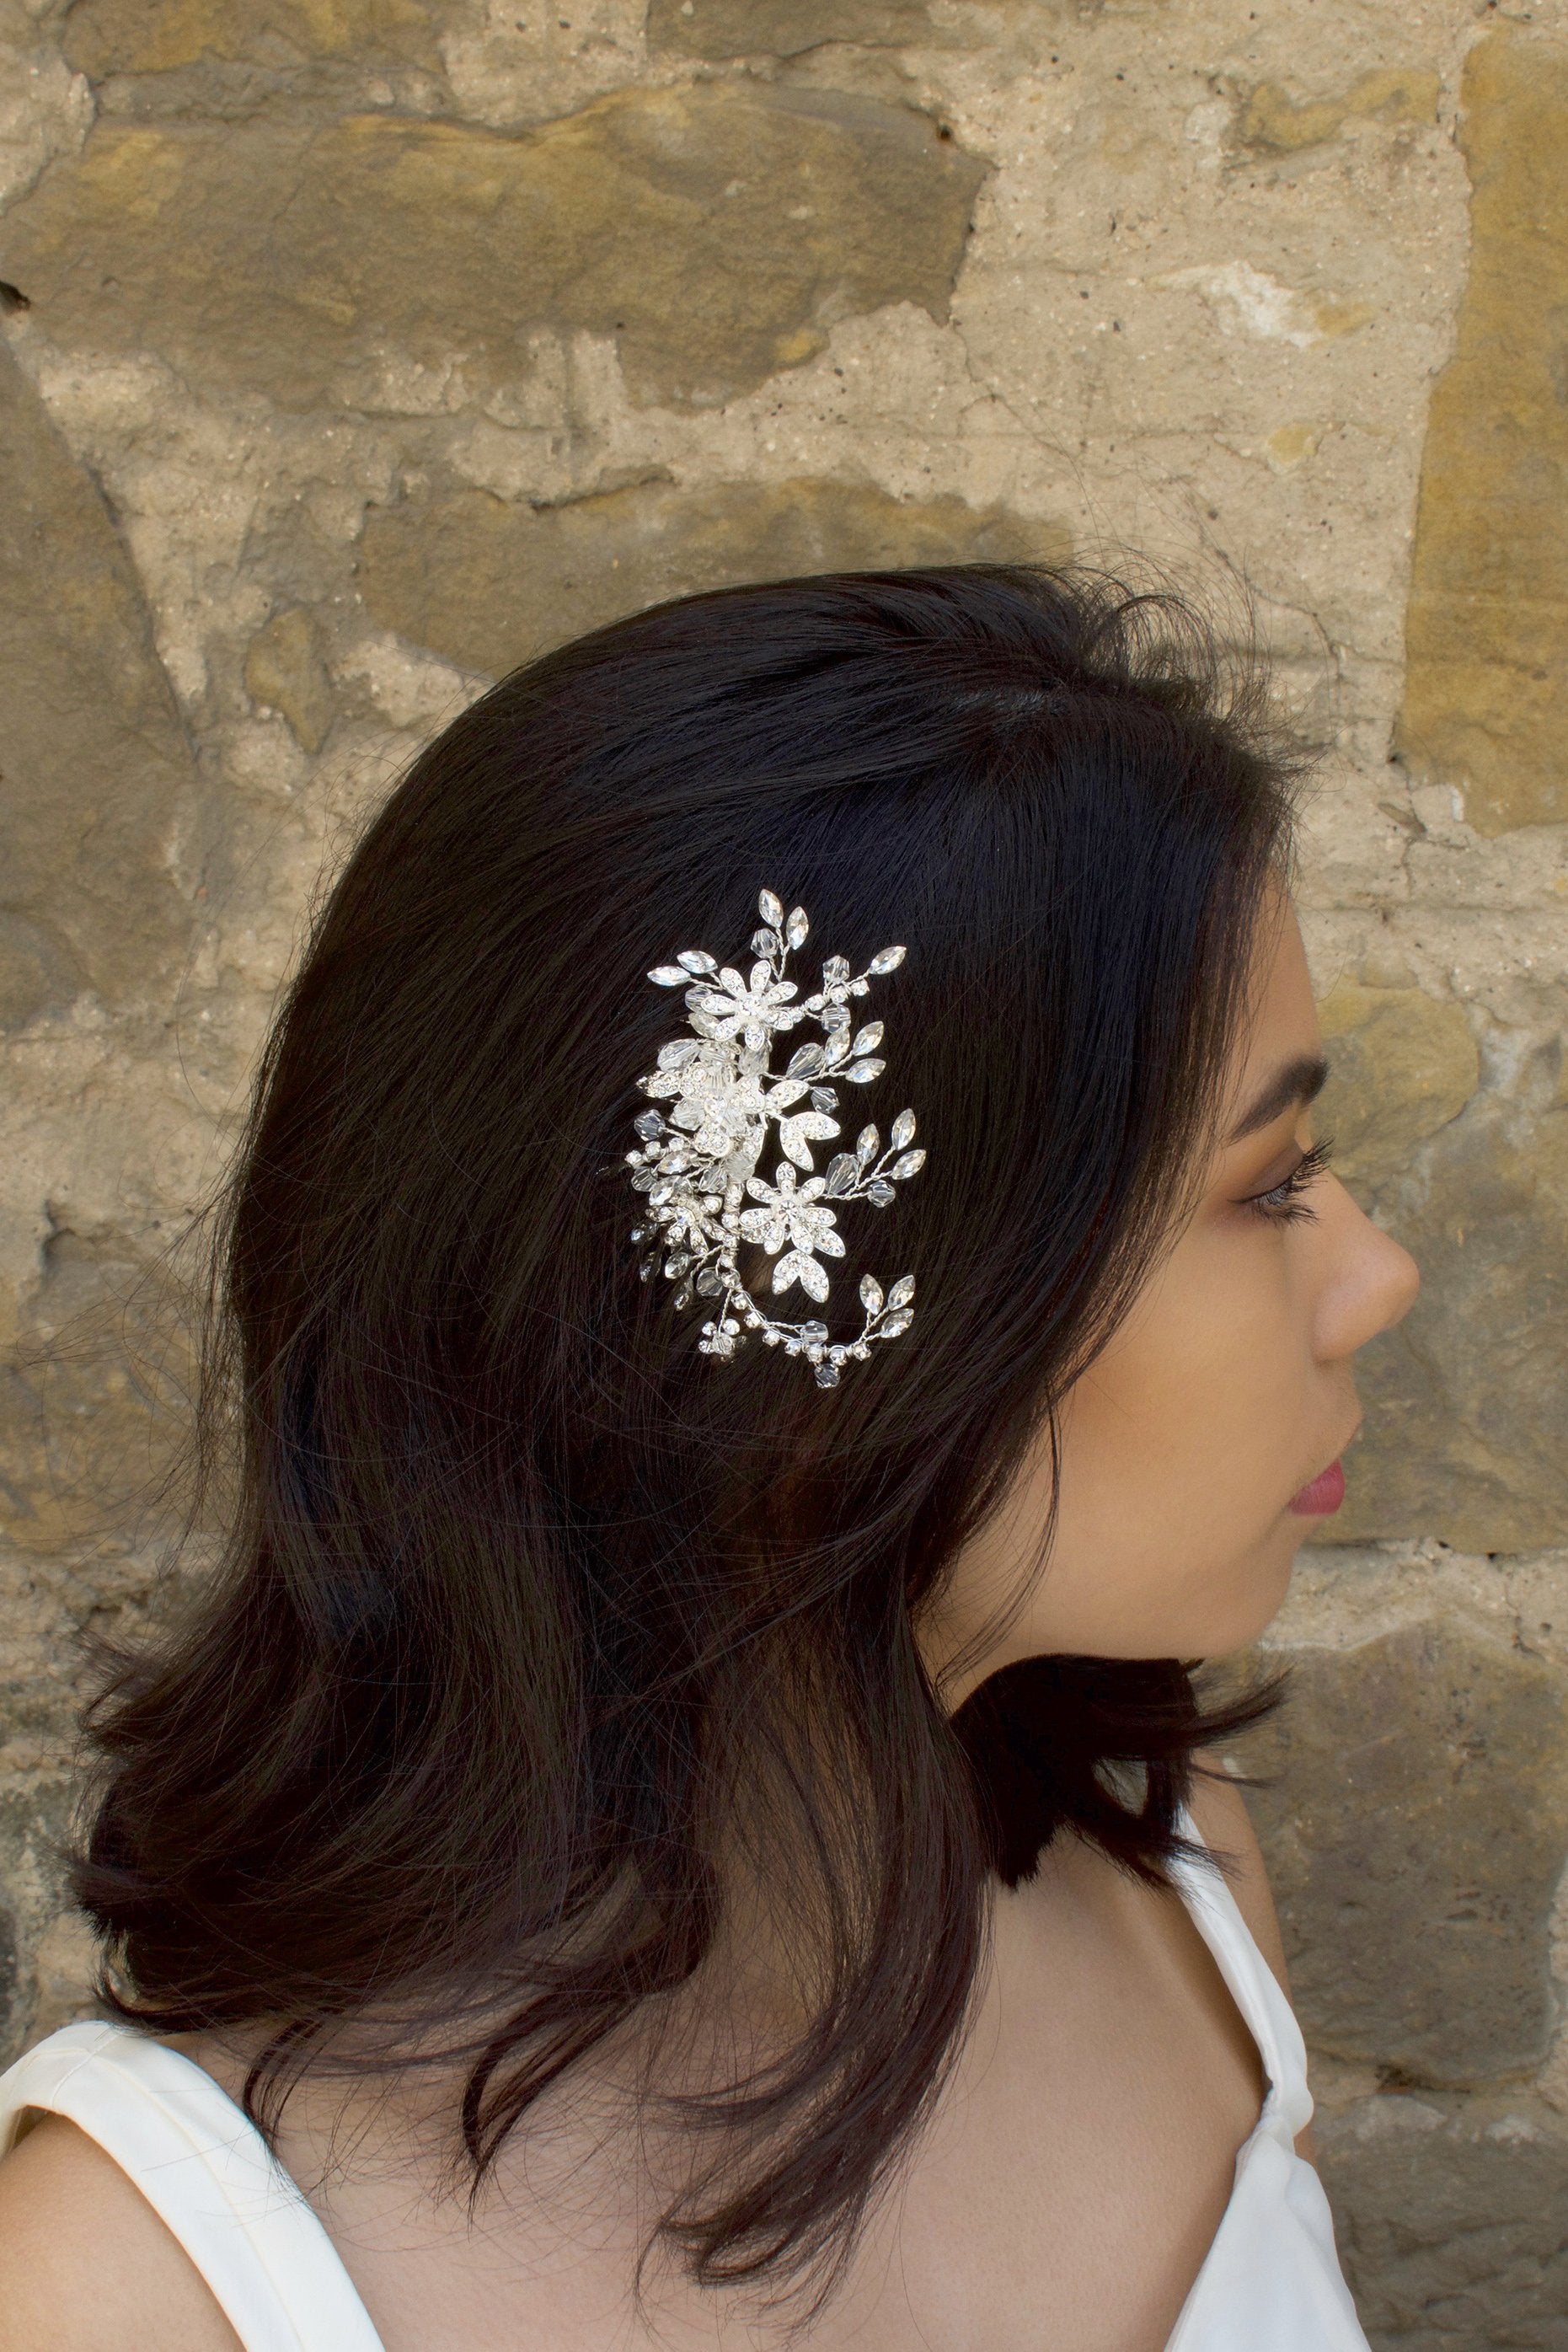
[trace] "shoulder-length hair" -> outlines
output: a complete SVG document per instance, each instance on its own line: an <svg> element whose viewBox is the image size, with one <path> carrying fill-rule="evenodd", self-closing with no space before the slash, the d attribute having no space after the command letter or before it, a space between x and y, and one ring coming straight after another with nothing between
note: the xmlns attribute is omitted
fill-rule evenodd
<svg viewBox="0 0 1568 2352"><path fill-rule="evenodd" d="M1009 1670L951 1717L915 1639L922 1611L1120 1318L1196 1197L1270 883L1289 874L1293 768L1251 670L1240 683L1183 605L1081 572L981 566L800 579L682 599L605 628L519 668L423 753L366 833L326 903L263 1057L249 1128L225 1199L207 1426L238 1433L225 1564L172 1641L121 1669L90 1718L102 1778L76 1885L109 1940L113 2000L153 2031L264 2029L246 2097L267 2125L298 2066L342 2023L395 2015L412 2051L442 2032L465 2062L460 2134L475 2185L535 2100L653 1998L689 1985L726 1925L725 1842L743 1836L770 1906L797 1927L810 2013L785 2052L699 2104L722 2143L657 2231L703 2283L831 2281L954 2061L985 1949L988 1876L1027 1873L1051 1834L1071 1828L1149 1877L1170 1859L1193 1752L1248 1713L1201 1711L1183 1662L1052 1659ZM698 1354L700 1322L638 1276L625 1150L672 1004L644 976L688 944L734 954L765 885L810 909L814 940L861 961L893 940L909 954L885 989L899 1101L916 1104L930 1161L873 1236L919 1276L917 1325L827 1391L780 1350Z"/></svg>

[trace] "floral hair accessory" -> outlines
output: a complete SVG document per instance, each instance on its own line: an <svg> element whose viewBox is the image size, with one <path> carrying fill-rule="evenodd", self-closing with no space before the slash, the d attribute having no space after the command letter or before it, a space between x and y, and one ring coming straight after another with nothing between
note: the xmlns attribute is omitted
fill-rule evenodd
<svg viewBox="0 0 1568 2352"><path fill-rule="evenodd" d="M783 968L809 934L807 913L762 890L749 980L701 950L685 950L648 975L660 987L685 986L691 1036L674 1039L659 1051L656 1069L636 1081L645 1095L674 1105L667 1117L652 1108L636 1117L639 1148L626 1154L634 1190L646 1196L648 1221L632 1228L632 1242L651 1244L640 1264L643 1281L662 1269L676 1285L673 1304L683 1310L698 1297L717 1302L698 1339L699 1352L731 1358L751 1333L811 1362L819 1384L836 1386L846 1360L867 1359L872 1343L904 1334L913 1322L914 1276L904 1274L886 1289L868 1272L859 1282L863 1328L853 1339L835 1342L821 1320L781 1321L758 1306L740 1278L735 1257L740 1240L757 1244L774 1260L770 1287L777 1297L797 1286L814 1302L827 1300L831 1279L822 1260L846 1255L836 1220L841 1204L861 1199L884 1209L925 1160L910 1108L896 1115L885 1148L874 1124L815 1173L811 1146L839 1136L837 1084L868 1085L883 1073L881 1021L855 1028L850 1003L905 958L902 944L882 950L858 975L841 955L825 959L819 990L801 1000ZM807 1021L820 1024L823 1040L800 1045L781 1073L771 1068L775 1035ZM772 1127L783 1155L770 1182L757 1173Z"/></svg>

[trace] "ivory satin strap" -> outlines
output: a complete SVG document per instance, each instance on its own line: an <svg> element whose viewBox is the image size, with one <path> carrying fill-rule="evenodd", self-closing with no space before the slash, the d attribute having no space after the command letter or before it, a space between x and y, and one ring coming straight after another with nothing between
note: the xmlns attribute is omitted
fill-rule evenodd
<svg viewBox="0 0 1568 2352"><path fill-rule="evenodd" d="M195 2063L120 2024L92 2022L68 2026L26 2054L0 2080L0 2154L11 2147L31 2109L66 2116L106 2151L135 2184L189 2256L248 2352L382 2352L382 2342L321 2223L239 2106Z"/></svg>

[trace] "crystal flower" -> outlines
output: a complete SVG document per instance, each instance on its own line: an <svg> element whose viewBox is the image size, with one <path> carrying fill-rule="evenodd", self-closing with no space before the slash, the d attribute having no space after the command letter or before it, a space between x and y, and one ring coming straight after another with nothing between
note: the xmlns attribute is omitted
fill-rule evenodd
<svg viewBox="0 0 1568 2352"><path fill-rule="evenodd" d="M773 1269L772 1288L778 1295L798 1280L810 1296L821 1301L828 1297L829 1276L812 1253L841 1258L846 1247L837 1229L834 1211L821 1202L826 1180L816 1175L799 1185L795 1167L787 1161L779 1165L774 1186L753 1176L745 1189L760 1205L741 1213L738 1227L744 1238L758 1243L772 1256L790 1246Z"/></svg>
<svg viewBox="0 0 1568 2352"><path fill-rule="evenodd" d="M646 1201L632 1234L644 1281L663 1268L679 1310L699 1297L714 1303L697 1342L699 1353L732 1358L751 1336L810 1363L819 1385L833 1388L849 1360L866 1360L873 1343L901 1337L913 1321L914 1276L903 1275L887 1290L868 1272L858 1286L863 1320L860 1333L835 1341L822 1321L782 1321L750 1296L736 1256L743 1240L760 1245L773 1263L770 1286L776 1296L797 1286L819 1303L830 1295L829 1261L846 1255L836 1211L850 1199L884 1208L924 1161L912 1109L897 1113L885 1150L875 1124L863 1126L852 1151L840 1150L821 1176L814 1172L812 1145L839 1136L839 1084L869 1085L883 1074L881 1021L855 1027L848 1002L904 961L903 946L883 948L859 974L841 955L824 960L821 988L799 1002L797 983L783 977L788 955L802 947L810 929L806 912L764 889L757 901L764 927L752 935L753 963L747 980L701 949L686 949L648 975L660 987L684 990L690 1034L666 1042L639 1087L670 1111L645 1108L633 1121L639 1148L627 1153L632 1188ZM769 1067L774 1036L806 1020L816 1022L822 1039L799 1046L782 1072ZM755 1173L772 1126L782 1155L771 1184Z"/></svg>
<svg viewBox="0 0 1568 2352"><path fill-rule="evenodd" d="M710 1038L721 1041L741 1039L750 1052L765 1051L773 1031L792 1028L802 1018L803 1008L790 1003L798 992L796 982L777 979L769 962L758 959L752 967L748 982L733 968L725 967L695 996L696 1018L692 1024Z"/></svg>

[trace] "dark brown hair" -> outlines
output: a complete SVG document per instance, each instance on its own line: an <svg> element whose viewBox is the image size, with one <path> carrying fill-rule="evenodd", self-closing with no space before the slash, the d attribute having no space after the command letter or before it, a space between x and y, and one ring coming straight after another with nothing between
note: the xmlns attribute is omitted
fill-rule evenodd
<svg viewBox="0 0 1568 2352"><path fill-rule="evenodd" d="M77 1888L110 1941L117 2003L156 2032L261 2025L270 2037L246 2094L258 2115L334 2024L385 2011L464 2053L461 2135L476 2179L534 2100L651 1997L688 1984L723 1923L725 1830L744 1816L771 1894L811 1944L819 1999L797 2043L702 2108L731 2135L661 2226L702 2282L830 2279L953 2062L982 1954L988 1873L1016 1880L1068 1825L1152 1877L1171 1857L1192 1755L1249 1710L1200 1711L1184 1663L1054 1658L1009 1669L950 1719L923 1663L913 1625L1183 1220L1240 1021L1267 882L1289 872L1291 762L1197 622L1177 602L1077 572L968 567L798 580L681 600L610 626L517 670L431 745L370 827L327 901L267 1050L225 1214L206 1431L240 1455L225 1564L174 1640L121 1669L90 1721L102 1776ZM810 908L815 940L859 961L895 939L909 956L883 987L894 1070L873 1095L917 1106L929 1165L896 1199L894 1255L920 1281L916 1328L825 1391L781 1352L697 1355L699 1318L638 1277L625 1149L672 1004L643 976L688 944L734 955L765 885Z"/></svg>

